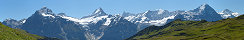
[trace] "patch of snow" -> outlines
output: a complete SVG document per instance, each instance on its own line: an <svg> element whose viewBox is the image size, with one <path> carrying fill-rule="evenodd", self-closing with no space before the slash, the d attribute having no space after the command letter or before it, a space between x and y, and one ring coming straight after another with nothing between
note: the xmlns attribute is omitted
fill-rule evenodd
<svg viewBox="0 0 244 40"><path fill-rule="evenodd" d="M164 18L160 20L153 20L148 22L151 23L153 25L160 26L166 23L168 19L174 19L175 16L171 16Z"/></svg>
<svg viewBox="0 0 244 40"><path fill-rule="evenodd" d="M133 20L135 16L127 16L129 17L125 17L123 18L129 21Z"/></svg>
<svg viewBox="0 0 244 40"><path fill-rule="evenodd" d="M98 9L94 12L97 13L98 13L102 10Z"/></svg>
<svg viewBox="0 0 244 40"><path fill-rule="evenodd" d="M42 13L43 16L49 16L53 18L55 18L53 15L49 14Z"/></svg>
<svg viewBox="0 0 244 40"><path fill-rule="evenodd" d="M140 16L145 15L146 15L146 13L150 12L148 11L145 12Z"/></svg>
<svg viewBox="0 0 244 40"><path fill-rule="evenodd" d="M106 22L102 25L104 25L108 26L110 24L111 20L111 18L107 18Z"/></svg>
<svg viewBox="0 0 244 40"><path fill-rule="evenodd" d="M67 19L68 19L68 21L80 22L78 23L83 24L88 24L86 23L81 23L85 21L78 19L71 17L65 16L61 16L62 18Z"/></svg>
<svg viewBox="0 0 244 40"><path fill-rule="evenodd" d="M80 19L83 21L85 21L85 23L89 22L96 23L100 20L101 20L108 17L108 15L103 16L95 17L96 16L86 18Z"/></svg>
<svg viewBox="0 0 244 40"><path fill-rule="evenodd" d="M145 23L152 25L161 26L166 23L168 19L175 19L173 18L177 15L171 15L173 16L166 17L162 19L156 20L145 21L146 18L147 20L147 17L142 17L140 21L136 21L134 22Z"/></svg>
<svg viewBox="0 0 244 40"><path fill-rule="evenodd" d="M204 5L201 5L200 9L203 10L204 10L207 4L202 4Z"/></svg>
<svg viewBox="0 0 244 40"><path fill-rule="evenodd" d="M140 21L136 21L136 22L143 23L148 23L144 20L148 17L143 16Z"/></svg>
<svg viewBox="0 0 244 40"><path fill-rule="evenodd" d="M76 22L80 24L86 25L90 23L97 23L98 21L108 17L108 15L104 15L106 16L102 16L96 17L94 16L86 18L80 19L70 17L64 16L60 16L63 18L68 19L68 21L72 21Z"/></svg>
<svg viewBox="0 0 244 40"><path fill-rule="evenodd" d="M150 12L148 11L144 12L146 13Z"/></svg>
<svg viewBox="0 0 244 40"><path fill-rule="evenodd" d="M224 18L227 18L232 15L226 14L228 15L223 15Z"/></svg>
<svg viewBox="0 0 244 40"><path fill-rule="evenodd" d="M238 15L240 14L236 12L231 14L234 15L236 17L240 16Z"/></svg>
<svg viewBox="0 0 244 40"><path fill-rule="evenodd" d="M141 18L141 21L146 21L144 20L148 17L145 17L145 16Z"/></svg>
<svg viewBox="0 0 244 40"><path fill-rule="evenodd" d="M26 21L27 20L23 20L22 23L25 23Z"/></svg>
<svg viewBox="0 0 244 40"><path fill-rule="evenodd" d="M222 13L217 13L220 14L225 14L221 12Z"/></svg>
<svg viewBox="0 0 244 40"><path fill-rule="evenodd" d="M81 26L84 28L85 27L90 27L86 25ZM84 29L87 30L89 29Z"/></svg>

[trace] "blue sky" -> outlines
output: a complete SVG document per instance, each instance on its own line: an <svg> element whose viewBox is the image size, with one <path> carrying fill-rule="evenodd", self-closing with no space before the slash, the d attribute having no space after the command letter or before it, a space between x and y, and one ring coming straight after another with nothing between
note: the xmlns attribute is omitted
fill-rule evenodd
<svg viewBox="0 0 244 40"><path fill-rule="evenodd" d="M53 10L54 13L66 13L66 15L78 18L88 15L94 12L95 10L96 9L100 7L108 14L121 14L124 12L136 13L140 13L144 12L148 10L162 9L171 11L180 10L189 10L194 9L203 4L206 3L210 5L212 7L218 12L219 12L225 9L229 9L235 12L242 13L244 13L244 0L0 0L0 21L2 21L8 18L11 18L19 20L25 18L27 18L33 14L34 14L35 11L45 6Z"/></svg>

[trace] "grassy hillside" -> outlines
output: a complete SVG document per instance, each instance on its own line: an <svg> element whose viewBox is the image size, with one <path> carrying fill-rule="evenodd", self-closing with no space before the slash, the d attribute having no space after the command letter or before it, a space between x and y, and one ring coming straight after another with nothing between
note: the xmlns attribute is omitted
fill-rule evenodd
<svg viewBox="0 0 244 40"><path fill-rule="evenodd" d="M13 29L4 25L1 23L0 24L0 40L35 40L42 39L44 38L36 35L30 34L26 32L23 30L17 29Z"/></svg>
<svg viewBox="0 0 244 40"><path fill-rule="evenodd" d="M139 32L135 35L127 39L128 40L157 40L161 39L159 40L204 40L202 39L211 40L244 40L244 15L234 18L230 18L221 20L214 22L209 22L202 20L204 21L185 21L177 20L167 24L163 26L151 26Z"/></svg>

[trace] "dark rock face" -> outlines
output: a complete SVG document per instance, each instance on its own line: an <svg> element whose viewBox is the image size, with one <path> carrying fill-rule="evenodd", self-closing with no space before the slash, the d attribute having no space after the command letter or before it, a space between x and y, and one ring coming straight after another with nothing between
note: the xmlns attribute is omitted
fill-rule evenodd
<svg viewBox="0 0 244 40"><path fill-rule="evenodd" d="M26 19L24 20L27 22L21 23L22 21L13 20L13 19L5 21L5 24L9 24L10 22L10 26L13 25L13 27L18 27L21 29L25 30L30 33L33 34L34 34L47 37L52 37L61 39L66 40L121 40L129 37L135 34L137 30L136 31L136 27L137 25L130 22L126 20L122 17L118 15L109 15L107 14L100 8L95 11L94 12L92 15L86 16L80 19L69 17L64 14L65 13L60 13L57 15L52 12L52 10L45 7L41 8L41 9L36 11L33 15ZM91 22L79 22L82 21L89 21L90 19ZM81 23L88 23L86 24L79 24ZM17 23L16 25L13 23ZM98 22L93 22L96 21ZM111 38L112 37L114 38Z"/></svg>

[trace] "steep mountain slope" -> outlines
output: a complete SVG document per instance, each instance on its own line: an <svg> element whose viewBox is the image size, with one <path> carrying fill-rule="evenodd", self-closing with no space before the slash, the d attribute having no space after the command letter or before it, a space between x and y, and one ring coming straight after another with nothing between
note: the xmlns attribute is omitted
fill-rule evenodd
<svg viewBox="0 0 244 40"><path fill-rule="evenodd" d="M169 23L163 26L151 26L139 32L135 35L127 39L128 40L136 39L139 40L167 40L165 39L170 40L192 40L190 39L197 40L204 40L202 39L211 40L243 40L244 30L243 31L244 27L244 15L242 15L240 16L235 18L225 19L214 22L208 22L204 20L200 21L185 21L177 20Z"/></svg>
<svg viewBox="0 0 244 40"><path fill-rule="evenodd" d="M26 19L25 22L22 23L18 25L14 25L14 26L18 26L18 28L28 31L30 33L42 36L51 37L59 38L65 40L121 40L129 37L135 34L137 30L136 31L136 27L137 25L130 22L124 19L125 18L118 15L110 15L105 13L102 9L103 8L96 9L93 14L92 14L88 16L83 17L79 19L80 18L76 18L70 17L65 15L65 13L61 13L57 14L53 13L52 10L47 8L48 7L44 7L39 10L38 10L31 16ZM15 20L14 22L6 20L6 24L11 24L18 23L20 22ZM112 37L114 38L109 38Z"/></svg>
<svg viewBox="0 0 244 40"><path fill-rule="evenodd" d="M30 34L26 32L23 30L17 29L13 29L4 25L1 23L0 24L0 40L33 40L42 39L44 38L36 35Z"/></svg>
<svg viewBox="0 0 244 40"><path fill-rule="evenodd" d="M84 30L80 30L83 29L79 27L81 26L75 24L75 23L71 21L66 21L68 20L63 18L60 16L65 16L65 14L61 15L62 14L57 15L52 12L52 10L45 7L41 8L41 9L36 11L33 15L26 19L26 22L21 25L21 29L28 31L30 33L42 36L50 37L54 37L66 40L70 38L73 38L73 40L77 40L80 39L85 40L85 36L83 35Z"/></svg>
<svg viewBox="0 0 244 40"><path fill-rule="evenodd" d="M222 15L220 15L211 7L207 4L204 4L195 9L181 13L178 15L176 15L175 19L189 20L199 21L202 20L211 21L215 21L223 19L221 16Z"/></svg>

